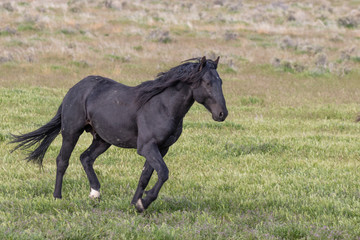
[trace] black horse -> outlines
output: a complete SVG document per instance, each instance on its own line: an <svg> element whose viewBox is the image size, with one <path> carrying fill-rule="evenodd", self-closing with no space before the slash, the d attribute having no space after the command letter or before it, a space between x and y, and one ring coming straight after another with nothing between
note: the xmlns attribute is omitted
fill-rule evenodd
<svg viewBox="0 0 360 240"><path fill-rule="evenodd" d="M214 61L203 57L188 60L166 72L159 73L155 80L144 82L137 86L129 87L110 79L98 76L88 76L72 87L65 96L56 114L47 124L32 132L21 135L13 135L12 143L18 143L14 150L19 149L26 149L38 143L37 148L28 155L26 159L42 164L45 153L52 142L61 130L62 138L62 144L60 152L56 160L57 167L55 188L53 196L58 199L62 197L61 192L63 177L68 166L70 156L80 136L84 130L92 133L93 137L92 145L79 157L86 173L91 187L90 198L100 198L100 184L93 168L94 160L112 145L124 148L136 148L139 155L144 156L146 160L135 194L131 202L139 212L144 211L156 199L163 184L168 178L169 171L163 159L171 145L175 143L181 134L183 125L183 118L195 101L205 106L212 114L212 118L216 121L224 121L228 114L222 90L222 81L217 72L219 57ZM146 192L146 198L141 198L155 168L158 175L158 180L152 189Z"/></svg>

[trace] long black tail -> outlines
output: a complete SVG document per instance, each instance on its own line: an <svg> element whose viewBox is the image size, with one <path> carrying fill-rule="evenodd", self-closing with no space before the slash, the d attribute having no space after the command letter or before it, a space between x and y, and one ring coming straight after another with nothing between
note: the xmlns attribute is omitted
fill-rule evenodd
<svg viewBox="0 0 360 240"><path fill-rule="evenodd" d="M30 151L25 159L28 161L32 161L42 166L43 159L47 150L50 145L60 132L61 128L61 114L62 106L61 104L56 114L49 122L38 129L32 132L21 135L12 135L13 139L10 143L19 143L12 151L12 152L18 149L25 150L31 147L36 144L38 145L34 151Z"/></svg>

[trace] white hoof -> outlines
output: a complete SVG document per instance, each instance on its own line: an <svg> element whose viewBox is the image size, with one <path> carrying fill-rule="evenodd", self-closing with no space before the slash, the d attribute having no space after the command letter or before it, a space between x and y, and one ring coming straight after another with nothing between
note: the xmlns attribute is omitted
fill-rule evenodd
<svg viewBox="0 0 360 240"><path fill-rule="evenodd" d="M99 198L100 196L100 192L96 190L91 188L91 193L90 191L89 197L92 199Z"/></svg>
<svg viewBox="0 0 360 240"><path fill-rule="evenodd" d="M141 198L139 198L138 201L137 201L135 206L136 208L139 212L143 212L145 210L143 206Z"/></svg>

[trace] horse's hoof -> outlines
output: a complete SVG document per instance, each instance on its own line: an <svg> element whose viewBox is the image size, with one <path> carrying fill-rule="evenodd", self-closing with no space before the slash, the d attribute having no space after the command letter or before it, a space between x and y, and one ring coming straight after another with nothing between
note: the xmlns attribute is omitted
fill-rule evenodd
<svg viewBox="0 0 360 240"><path fill-rule="evenodd" d="M89 195L89 198L93 199L97 199L100 198L100 192L96 190L91 188L91 191Z"/></svg>
<svg viewBox="0 0 360 240"><path fill-rule="evenodd" d="M53 198L54 196L54 200L61 199L62 199L62 196L60 195L55 195L54 193Z"/></svg>
<svg viewBox="0 0 360 240"><path fill-rule="evenodd" d="M141 212L145 211L145 207L144 209L141 198L139 198L135 205L135 207L139 213L143 213Z"/></svg>

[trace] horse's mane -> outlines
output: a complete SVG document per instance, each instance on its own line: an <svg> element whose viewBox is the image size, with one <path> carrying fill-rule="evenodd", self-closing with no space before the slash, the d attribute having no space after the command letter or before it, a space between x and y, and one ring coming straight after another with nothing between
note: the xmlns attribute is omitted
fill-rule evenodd
<svg viewBox="0 0 360 240"><path fill-rule="evenodd" d="M137 94L136 99L138 108L140 108L153 97L158 94L162 92L166 89L177 84L177 83L182 82L191 85L195 85L200 84L202 77L206 71L210 68L216 68L213 60L207 59L206 62L205 67L198 71L201 63L201 58L194 58L183 61L182 64L172 68L166 72L160 72L157 76L155 80L146 81L135 87Z"/></svg>

